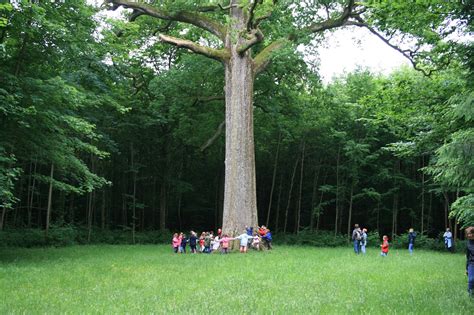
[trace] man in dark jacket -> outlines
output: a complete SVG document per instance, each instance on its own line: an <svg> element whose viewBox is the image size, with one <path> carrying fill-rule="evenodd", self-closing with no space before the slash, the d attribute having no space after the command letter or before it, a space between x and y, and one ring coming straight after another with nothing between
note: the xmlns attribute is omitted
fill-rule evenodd
<svg viewBox="0 0 474 315"><path fill-rule="evenodd" d="M473 299L474 297L474 226L470 226L472 227L469 227L465 230L466 234L466 239L468 240L466 252L466 273L468 277L468 290L469 294Z"/></svg>
<svg viewBox="0 0 474 315"><path fill-rule="evenodd" d="M360 250L360 242L362 237L362 233L360 228L358 224L354 224L354 229L352 233L352 238L354 246L354 252L357 254L359 254Z"/></svg>

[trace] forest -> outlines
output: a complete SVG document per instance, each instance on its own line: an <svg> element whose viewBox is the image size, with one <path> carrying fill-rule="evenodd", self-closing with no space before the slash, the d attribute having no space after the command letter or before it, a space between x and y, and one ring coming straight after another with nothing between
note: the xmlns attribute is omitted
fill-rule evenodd
<svg viewBox="0 0 474 315"><path fill-rule="evenodd" d="M462 238L461 228L474 224L474 61L472 1L251 1L100 1L24 1L0 2L0 225L1 235L38 231L37 238L48 238L48 233L65 228L83 230L89 242L107 230L129 235L134 243L138 233L156 231L170 238L170 231L231 229L247 223L270 226L275 236L312 231L349 236L355 222L393 238L412 228L434 239L449 226L456 238ZM318 62L308 57L337 28L366 28L410 60L412 67L401 67L390 74L375 73L362 66L325 84L318 72ZM241 104L245 112L233 112Z"/></svg>

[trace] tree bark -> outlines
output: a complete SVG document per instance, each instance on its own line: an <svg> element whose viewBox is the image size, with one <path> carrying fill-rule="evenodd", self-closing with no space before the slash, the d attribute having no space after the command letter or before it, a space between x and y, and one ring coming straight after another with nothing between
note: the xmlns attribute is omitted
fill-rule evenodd
<svg viewBox="0 0 474 315"><path fill-rule="evenodd" d="M272 179L272 183L270 192L268 209L267 214L266 223L266 227L267 225L268 227L270 218L273 195L273 193L275 184L276 174L278 162L280 146L282 135L280 131L279 135L277 147L274 164Z"/></svg>
<svg viewBox="0 0 474 315"><path fill-rule="evenodd" d="M226 35L225 46L230 49L230 57L225 63L225 92L226 114L226 140L225 163L225 185L223 219L223 231L231 235L236 235L246 226L257 226L255 163L253 121L253 93L254 75L253 64L249 50L239 54L239 47L243 44L243 40L240 36L235 40L231 31ZM242 8L237 0L231 0L230 16L233 30L238 34L246 29L246 18Z"/></svg>
<svg viewBox="0 0 474 315"><path fill-rule="evenodd" d="M392 240L394 239L397 233L397 220L398 216L399 200L399 186L398 182L395 177L394 183L394 187L395 191L393 197L392 219ZM400 172L400 168L401 168L399 159L398 158L395 162L394 169L394 175L397 176Z"/></svg>
<svg viewBox="0 0 474 315"><path fill-rule="evenodd" d="M51 163L50 178L49 188L48 197L47 211L46 215L46 219L45 238L49 237L48 236L48 235L50 224L51 209L52 199L53 185L54 167L54 163Z"/></svg>

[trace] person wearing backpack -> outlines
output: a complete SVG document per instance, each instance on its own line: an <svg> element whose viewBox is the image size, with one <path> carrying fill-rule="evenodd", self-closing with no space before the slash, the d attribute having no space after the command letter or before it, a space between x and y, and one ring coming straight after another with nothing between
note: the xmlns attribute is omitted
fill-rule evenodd
<svg viewBox="0 0 474 315"><path fill-rule="evenodd" d="M355 255L360 253L360 242L362 238L362 232L358 224L354 224L354 229L352 233L352 237L354 248Z"/></svg>

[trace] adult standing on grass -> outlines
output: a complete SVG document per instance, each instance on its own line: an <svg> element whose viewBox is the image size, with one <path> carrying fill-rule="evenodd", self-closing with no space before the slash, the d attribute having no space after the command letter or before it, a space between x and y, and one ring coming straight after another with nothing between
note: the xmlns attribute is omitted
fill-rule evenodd
<svg viewBox="0 0 474 315"><path fill-rule="evenodd" d="M352 237L354 248L354 252L357 254L361 253L360 252L360 243L362 236L362 234L359 224L355 224L354 227L354 229L352 233Z"/></svg>
<svg viewBox="0 0 474 315"><path fill-rule="evenodd" d="M471 298L474 298L474 226L473 226L466 228L465 232L466 234L466 239L468 240L466 252L466 274L468 277L468 291Z"/></svg>
<svg viewBox="0 0 474 315"><path fill-rule="evenodd" d="M411 228L409 229L408 240L408 249L410 254L413 254L414 244L415 240L417 235L413 228Z"/></svg>
<svg viewBox="0 0 474 315"><path fill-rule="evenodd" d="M453 251L453 237L451 232L449 228L446 228L446 232L443 235L446 249L450 252L452 253Z"/></svg>

